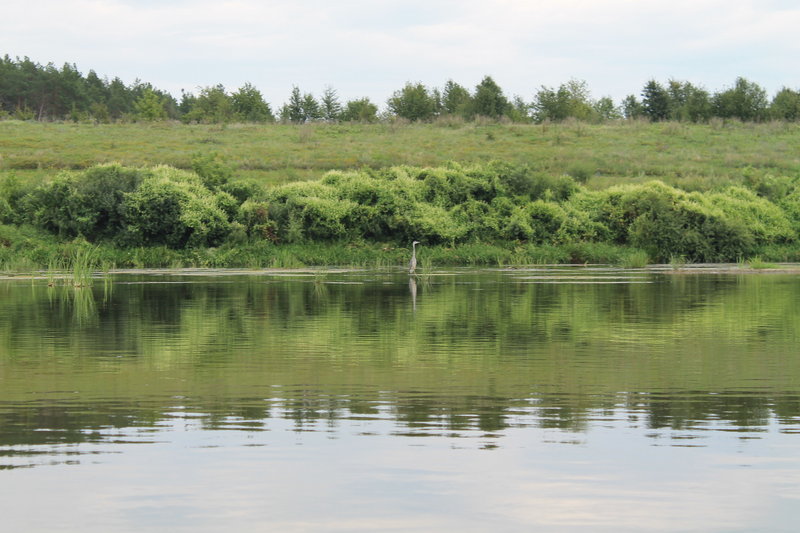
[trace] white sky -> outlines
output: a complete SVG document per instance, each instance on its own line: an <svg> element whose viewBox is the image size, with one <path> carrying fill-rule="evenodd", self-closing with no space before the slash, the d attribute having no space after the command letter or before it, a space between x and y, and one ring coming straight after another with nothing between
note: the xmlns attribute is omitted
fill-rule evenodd
<svg viewBox="0 0 800 533"><path fill-rule="evenodd" d="M772 95L783 86L800 88L800 2L780 0L343 0L0 0L0 54L30 58L40 64L72 62L86 75L91 68L101 75L131 83L138 78L175 95L220 82L231 92L249 81L261 90L274 109L287 100L293 84L318 96L328 84L336 89L342 101L367 96L382 107L390 95L409 81L440 87L450 78L472 90L484 75L491 75L509 96L520 95L528 102L542 85L556 86L573 78L587 81L593 97L612 96L616 101L640 90L649 78L687 80L713 91L732 85L738 75L762 85Z"/></svg>

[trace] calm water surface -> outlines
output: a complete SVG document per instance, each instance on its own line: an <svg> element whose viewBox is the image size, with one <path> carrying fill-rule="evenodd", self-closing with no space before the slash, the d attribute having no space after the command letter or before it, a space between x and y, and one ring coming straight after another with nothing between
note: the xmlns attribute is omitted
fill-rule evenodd
<svg viewBox="0 0 800 533"><path fill-rule="evenodd" d="M0 280L0 513L4 531L748 531L795 531L800 512L800 278L794 275L678 274L670 272L555 267L534 269L438 271L412 280L397 271L245 272L146 272L115 275L111 284L98 280L91 290L47 286L47 280Z"/></svg>

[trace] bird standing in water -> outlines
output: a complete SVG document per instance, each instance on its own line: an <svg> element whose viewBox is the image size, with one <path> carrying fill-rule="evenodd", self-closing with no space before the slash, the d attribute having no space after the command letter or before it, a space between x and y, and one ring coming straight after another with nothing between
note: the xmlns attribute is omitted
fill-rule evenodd
<svg viewBox="0 0 800 533"><path fill-rule="evenodd" d="M414 274L417 264L416 253L415 246L420 243L418 242L420 241L413 241L412 244L412 254L411 258L409 262L409 274Z"/></svg>

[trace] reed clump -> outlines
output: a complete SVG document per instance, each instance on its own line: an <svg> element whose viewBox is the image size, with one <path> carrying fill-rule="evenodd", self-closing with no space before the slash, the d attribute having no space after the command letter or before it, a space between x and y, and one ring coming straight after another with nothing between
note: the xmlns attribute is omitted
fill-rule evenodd
<svg viewBox="0 0 800 533"><path fill-rule="evenodd" d="M764 260L760 256L756 256L745 261L745 266L751 269L758 270L770 269L774 269L779 266L775 264Z"/></svg>

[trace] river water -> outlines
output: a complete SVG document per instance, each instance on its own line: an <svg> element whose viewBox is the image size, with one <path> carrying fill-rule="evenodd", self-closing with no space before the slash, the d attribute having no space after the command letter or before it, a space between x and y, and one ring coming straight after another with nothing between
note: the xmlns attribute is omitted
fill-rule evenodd
<svg viewBox="0 0 800 533"><path fill-rule="evenodd" d="M613 531L794 531L800 515L800 280L797 275L704 271L631 270L597 267L545 267L524 269L438 270L413 278L393 270L242 271L149 271L116 273L84 290L63 286L55 279L6 279L0 281L0 512L4 531Z"/></svg>

